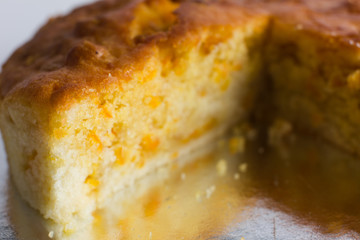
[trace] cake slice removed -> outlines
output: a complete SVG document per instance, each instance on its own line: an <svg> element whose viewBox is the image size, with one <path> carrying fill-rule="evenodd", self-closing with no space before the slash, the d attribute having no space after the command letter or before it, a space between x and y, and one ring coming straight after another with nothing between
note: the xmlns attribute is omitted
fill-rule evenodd
<svg viewBox="0 0 360 240"><path fill-rule="evenodd" d="M272 12L272 21L264 53L266 69L271 82L271 115L291 122L298 131L302 131L325 140L333 145L360 157L360 99L359 95L360 85L360 45L359 41L360 25L360 19L355 4L344 5L340 4L327 6L325 0L322 5L320 0L318 5L314 3L313 9L303 5L289 3L285 4L268 4L267 9Z"/></svg>
<svg viewBox="0 0 360 240"><path fill-rule="evenodd" d="M144 1L102 1L76 10L67 16L52 19L37 33L33 39L18 50L4 66L1 78L1 128L7 151L12 178L22 197L47 218L63 227L63 234L70 234L92 219L92 213L118 190L132 185L134 181L160 166L176 160L219 136L237 122L246 119L256 100L257 93L262 86L259 81L262 59L260 55L268 17L261 14L254 14L236 5L223 2L209 4L192 2L177 3L165 0Z"/></svg>

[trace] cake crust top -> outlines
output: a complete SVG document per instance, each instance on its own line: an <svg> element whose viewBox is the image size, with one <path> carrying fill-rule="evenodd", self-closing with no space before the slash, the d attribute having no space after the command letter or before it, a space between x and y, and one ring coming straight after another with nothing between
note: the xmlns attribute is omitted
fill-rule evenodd
<svg viewBox="0 0 360 240"><path fill-rule="evenodd" d="M2 99L12 96L25 96L33 101L45 104L49 103L54 106L68 102L75 98L80 98L84 94L89 95L106 86L113 84L120 84L129 80L136 74L142 71L145 63L161 49L167 57L186 51L199 41L197 32L204 28L228 26L236 26L256 14L233 3L216 1L210 3L199 1L191 1L178 3L167 0L105 0L76 9L67 15L50 19L35 35L31 40L17 50L3 66L0 82L1 95Z"/></svg>
<svg viewBox="0 0 360 240"><path fill-rule="evenodd" d="M198 43L199 31L205 28L221 28L225 26L230 27L245 23L246 19L261 16L272 18L291 24L300 31L304 30L318 34L344 47L360 48L360 1L348 0L323 0L319 1L303 0L284 1L278 0L245 0L241 1L225 0L194 0L178 2L167 0L103 0L74 10L68 15L50 19L35 35L31 40L17 50L3 66L0 81L1 99L22 96L34 102L55 106L64 105L85 95L98 93L98 89L114 84L120 85L124 82L131 80L135 75L142 71L146 62L161 50L163 55L168 58L186 51Z"/></svg>

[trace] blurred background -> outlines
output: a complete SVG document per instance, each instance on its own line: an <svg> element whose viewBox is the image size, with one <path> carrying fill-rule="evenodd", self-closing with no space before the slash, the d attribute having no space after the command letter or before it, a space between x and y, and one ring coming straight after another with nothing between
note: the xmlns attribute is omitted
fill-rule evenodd
<svg viewBox="0 0 360 240"><path fill-rule="evenodd" d="M0 0L0 54L0 63L2 66L13 51L32 37L40 26L42 26L47 20L49 18L53 16L65 14L75 7L87 3L95 1L93 0L63 0L59 1L37 0Z"/></svg>

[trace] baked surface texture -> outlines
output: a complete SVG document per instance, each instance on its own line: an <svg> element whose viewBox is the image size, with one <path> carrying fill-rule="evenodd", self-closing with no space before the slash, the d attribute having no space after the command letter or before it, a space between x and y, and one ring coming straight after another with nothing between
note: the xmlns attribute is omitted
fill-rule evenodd
<svg viewBox="0 0 360 240"><path fill-rule="evenodd" d="M0 77L1 105L1 127L13 180L23 198L46 217L63 227L57 237L67 236L81 228L81 224L91 221L93 212L104 204L116 192L157 168L189 154L217 138L239 121L248 120L261 104L266 120L278 117L291 121L296 128L315 134L348 151L360 155L360 96L360 34L360 4L356 1L264 1L229 1L107 0L76 9L68 15L52 19L36 33L33 39L17 50L4 65Z"/></svg>
<svg viewBox="0 0 360 240"><path fill-rule="evenodd" d="M221 2L206 4L191 2L178 3L162 1L103 1L76 10L67 16L53 19L38 32L34 39L18 50L5 65L1 76L2 104L2 129L14 181L21 194L34 208L39 209L44 216L63 226L62 234L70 234L79 228L79 224L91 220L95 209L102 206L113 193L126 186L132 186L134 181L161 166L189 154L195 149L215 139L238 121L246 118L255 102L261 64L260 50L268 20L266 16L229 3Z"/></svg>

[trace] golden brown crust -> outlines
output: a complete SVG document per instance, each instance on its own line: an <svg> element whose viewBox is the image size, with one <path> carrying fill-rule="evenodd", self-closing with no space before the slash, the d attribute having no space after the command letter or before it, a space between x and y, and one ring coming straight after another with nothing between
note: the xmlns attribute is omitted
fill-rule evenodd
<svg viewBox="0 0 360 240"><path fill-rule="evenodd" d="M360 47L359 43L360 39L359 33L360 29L360 15L358 14L360 10L360 1L338 0L323 0L317 1L305 0L283 1L279 0L275 1L273 0L266 4L261 4L261 7L267 11L276 18L285 23L295 25L296 28L300 30L307 30L329 39L338 41L344 46L346 45Z"/></svg>
<svg viewBox="0 0 360 240"><path fill-rule="evenodd" d="M190 47L197 42L197 33L202 28L229 26L243 23L247 17L260 14L269 14L283 22L292 24L301 30L305 29L324 37L334 40L342 45L356 48L360 47L359 32L360 28L359 1L342 0L334 1L323 0L323 1L298 0L290 1L272 0L216 1L196 0L180 2L174 2L167 0L105 0L77 9L68 15L52 19L43 27L39 31L32 40L17 50L5 64L2 71L0 86L2 99L8 96L25 96L32 101L53 106L63 106L84 94L97 94L99 87L109 86L113 84L121 85L125 81L132 79L135 73L142 70L146 61L154 55L157 48L168 48L176 52Z"/></svg>
<svg viewBox="0 0 360 240"><path fill-rule="evenodd" d="M167 47L179 52L179 48L189 47L197 41L195 32L202 28L240 24L251 15L250 12L226 2L218 2L206 3L193 1L178 3L165 0L134 1L112 0L97 2L91 5L77 9L68 15L50 20L45 26L40 29L33 39L17 50L5 64L2 72L0 85L2 98L13 95L20 96L25 96L32 101L53 106L63 105L75 98L80 98L84 94L96 94L98 87L113 84L119 84L132 78L134 73L141 71L145 62L154 54L156 46ZM153 17L150 11L156 11ZM167 25L170 21L171 25Z"/></svg>

